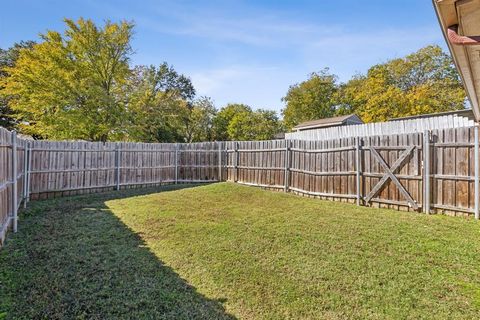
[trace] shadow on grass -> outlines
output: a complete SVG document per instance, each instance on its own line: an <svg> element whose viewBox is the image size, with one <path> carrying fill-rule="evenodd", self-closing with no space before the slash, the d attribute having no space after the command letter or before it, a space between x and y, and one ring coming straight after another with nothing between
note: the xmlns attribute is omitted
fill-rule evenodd
<svg viewBox="0 0 480 320"><path fill-rule="evenodd" d="M158 189L132 190L35 202L23 214L18 234L11 235L5 246L0 252L0 319L73 319L235 319L226 313L220 301L208 299L197 291L152 253L139 236L122 223L105 205L105 201L117 198L136 196L158 191ZM181 185L160 188L165 191L189 187L193 185Z"/></svg>

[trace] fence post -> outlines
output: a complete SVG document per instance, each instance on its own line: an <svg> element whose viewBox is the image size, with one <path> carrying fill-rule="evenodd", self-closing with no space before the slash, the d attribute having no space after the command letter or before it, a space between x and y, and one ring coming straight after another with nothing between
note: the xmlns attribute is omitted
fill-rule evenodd
<svg viewBox="0 0 480 320"><path fill-rule="evenodd" d="M115 149L115 173L116 175L115 180L116 186L116 190L120 190L120 151L118 145L119 144L116 144Z"/></svg>
<svg viewBox="0 0 480 320"><path fill-rule="evenodd" d="M479 191L480 185L479 187L480 177L480 161L479 156L480 158L479 151L479 127L475 125L474 130L474 161L475 169L474 192L474 209L475 219L479 220L480 216L480 206L479 201L480 201L479 197L480 189Z"/></svg>
<svg viewBox="0 0 480 320"><path fill-rule="evenodd" d="M424 132L423 137L423 164L424 176L423 174L424 195L423 204L424 209L424 213L430 214L430 133L428 130Z"/></svg>
<svg viewBox="0 0 480 320"><path fill-rule="evenodd" d="M222 180L222 142L218 142L218 179L220 183Z"/></svg>
<svg viewBox="0 0 480 320"><path fill-rule="evenodd" d="M179 183L178 182L178 143L175 143L175 184Z"/></svg>
<svg viewBox="0 0 480 320"><path fill-rule="evenodd" d="M358 136L355 140L355 145L356 171L356 196L357 196L356 200L357 206L360 206L361 202L361 173L361 143L362 139Z"/></svg>
<svg viewBox="0 0 480 320"><path fill-rule="evenodd" d="M234 163L234 182L237 182L238 180L238 173L239 155L239 150L238 152L239 143L237 142L235 142L234 153L234 158L235 162Z"/></svg>
<svg viewBox="0 0 480 320"><path fill-rule="evenodd" d="M228 146L227 142L223 142L223 150L222 150L224 161L223 168L225 173L224 177L224 181L228 181L229 179L229 168L228 170L229 160Z"/></svg>
<svg viewBox="0 0 480 320"><path fill-rule="evenodd" d="M27 183L28 175L27 177L28 165L28 144L29 143L25 142L23 152L24 156L23 161L24 159L23 178L23 207L26 208L27 190Z"/></svg>
<svg viewBox="0 0 480 320"><path fill-rule="evenodd" d="M26 196L26 202L29 202L30 200L30 194L31 176L32 164L33 160L32 151L32 144L31 142L27 142L28 152L28 156L27 173L27 177Z"/></svg>
<svg viewBox="0 0 480 320"><path fill-rule="evenodd" d="M16 131L13 131L12 134L12 188L12 204L13 226L13 231L17 233L17 223L18 205L17 200L18 202L17 194L18 190L17 179L17 136Z"/></svg>
<svg viewBox="0 0 480 320"><path fill-rule="evenodd" d="M284 188L284 192L288 192L289 190L289 181L290 161L290 148L291 140L285 140L285 163L284 182L285 184Z"/></svg>

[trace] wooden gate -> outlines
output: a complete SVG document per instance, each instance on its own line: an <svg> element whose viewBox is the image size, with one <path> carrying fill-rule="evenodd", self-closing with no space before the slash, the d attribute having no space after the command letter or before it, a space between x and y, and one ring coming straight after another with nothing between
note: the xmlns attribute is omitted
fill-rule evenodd
<svg viewBox="0 0 480 320"><path fill-rule="evenodd" d="M363 154L362 173L362 193L365 204L383 206L383 205L394 206L407 206L414 210L418 210L422 207L423 197L422 191L423 187L422 179L423 171L423 134L419 133L406 135L385 137L372 137L364 138L362 149Z"/></svg>

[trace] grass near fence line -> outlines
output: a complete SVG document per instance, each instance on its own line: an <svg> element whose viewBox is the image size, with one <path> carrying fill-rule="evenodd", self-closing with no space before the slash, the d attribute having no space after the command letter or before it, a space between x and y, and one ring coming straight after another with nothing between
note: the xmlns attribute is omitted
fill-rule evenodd
<svg viewBox="0 0 480 320"><path fill-rule="evenodd" d="M203 186L166 187L156 194L151 190L136 190L33 202L27 212L22 213L18 233L10 236L5 247L0 252L0 318L15 319L64 319L69 318L102 319L122 318L145 319L272 319L290 318L361 319L476 319L480 313L480 225L473 220L358 207L349 204L316 200L227 183Z"/></svg>

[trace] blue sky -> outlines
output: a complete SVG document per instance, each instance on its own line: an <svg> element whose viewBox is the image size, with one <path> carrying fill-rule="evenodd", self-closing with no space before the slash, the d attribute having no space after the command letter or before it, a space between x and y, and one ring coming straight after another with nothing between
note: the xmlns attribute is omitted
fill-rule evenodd
<svg viewBox="0 0 480 320"><path fill-rule="evenodd" d="M218 108L230 102L246 103L255 108L282 110L283 104L281 100L290 85L306 79L309 73L328 67L344 82L357 72L365 72L371 65L410 53L428 44L437 44L446 47L430 0L405 0L399 1L377 0L363 1L359 0L235 1L167 1L157 0L135 1L91 0L37 1L11 0L2 2L2 12L0 20L0 47L5 48L20 40L38 39L38 34L48 29L60 31L64 29L63 18L90 18L99 23L107 19L114 21L125 19L134 21L136 25L133 46L135 53L132 58L133 64L157 64L166 61L179 71L191 77L198 94L212 97Z"/></svg>

